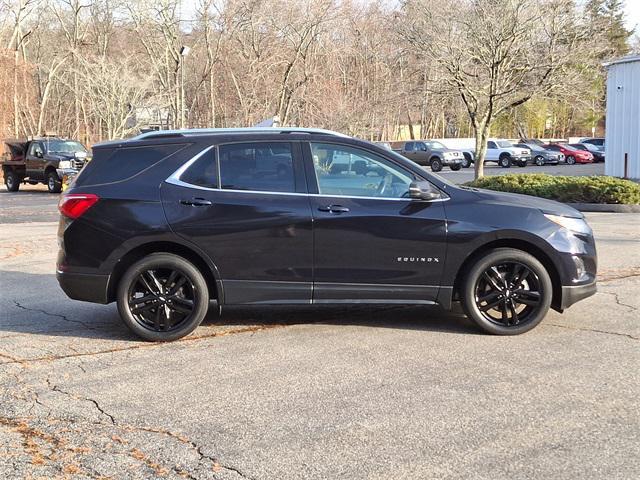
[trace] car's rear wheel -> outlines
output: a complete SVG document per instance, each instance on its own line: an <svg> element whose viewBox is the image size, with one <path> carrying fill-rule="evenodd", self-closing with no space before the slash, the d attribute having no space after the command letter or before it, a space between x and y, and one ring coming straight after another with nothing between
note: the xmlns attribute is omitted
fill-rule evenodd
<svg viewBox="0 0 640 480"><path fill-rule="evenodd" d="M499 165L504 168L510 168L511 166L511 158L508 154L503 154L499 159Z"/></svg>
<svg viewBox="0 0 640 480"><path fill-rule="evenodd" d="M120 316L129 329L142 338L151 341L172 341L188 335L199 326L208 311L209 297L207 283L201 272L187 260L179 256L166 253L155 253L141 259L130 267L119 282L117 293L117 303Z"/></svg>
<svg viewBox="0 0 640 480"><path fill-rule="evenodd" d="M545 165L545 161L543 156L536 156L534 160L535 164L538 166L543 166Z"/></svg>
<svg viewBox="0 0 640 480"><path fill-rule="evenodd" d="M431 161L431 165L430 165L433 172L437 172L441 171L443 167L442 163L439 158L433 158Z"/></svg>
<svg viewBox="0 0 640 480"><path fill-rule="evenodd" d="M548 312L552 299L552 284L549 274L541 262L531 255L520 250L507 248L499 248L482 257L471 266L464 281L461 296L463 307L467 315L484 331L492 334L505 335L521 334L532 329L541 322Z"/></svg>
<svg viewBox="0 0 640 480"><path fill-rule="evenodd" d="M9 192L15 192L19 190L20 184L20 178L12 171L10 170L5 172L4 176L4 180L6 187Z"/></svg>
<svg viewBox="0 0 640 480"><path fill-rule="evenodd" d="M566 163L570 165L574 165L576 162L576 160L574 156L571 155L566 157Z"/></svg>
<svg viewBox="0 0 640 480"><path fill-rule="evenodd" d="M47 188L50 193L60 193L62 188L62 183L55 171L50 171L47 175Z"/></svg>

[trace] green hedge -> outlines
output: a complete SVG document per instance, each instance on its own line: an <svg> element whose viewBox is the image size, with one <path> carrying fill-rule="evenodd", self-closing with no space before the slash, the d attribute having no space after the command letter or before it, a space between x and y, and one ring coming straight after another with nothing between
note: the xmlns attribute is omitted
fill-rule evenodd
<svg viewBox="0 0 640 480"><path fill-rule="evenodd" d="M627 180L604 176L583 176L579 177L565 176L555 176L543 174L510 174L505 175L485 177L465 184L468 186L500 191L531 195L568 203L632 204L640 204L640 184Z"/></svg>

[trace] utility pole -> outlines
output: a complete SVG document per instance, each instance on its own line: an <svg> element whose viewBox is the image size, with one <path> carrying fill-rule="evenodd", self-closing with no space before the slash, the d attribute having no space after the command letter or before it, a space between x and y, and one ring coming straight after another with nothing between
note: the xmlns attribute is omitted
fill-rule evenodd
<svg viewBox="0 0 640 480"><path fill-rule="evenodd" d="M181 76L180 80L181 84L180 89L180 128L183 129L185 128L185 90L184 86L185 78L185 63L186 57L190 51L190 47L186 46L182 46L179 52L180 56L180 72Z"/></svg>

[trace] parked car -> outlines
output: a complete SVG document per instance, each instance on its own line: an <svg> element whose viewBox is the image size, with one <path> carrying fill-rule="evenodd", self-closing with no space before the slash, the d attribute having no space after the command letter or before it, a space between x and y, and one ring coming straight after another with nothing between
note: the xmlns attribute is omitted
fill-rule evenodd
<svg viewBox="0 0 640 480"><path fill-rule="evenodd" d="M93 147L93 159L61 197L57 278L63 290L73 299L99 303L116 302L124 323L141 338L156 341L174 340L192 332L203 320L212 301L220 308L231 305L291 304L392 304L439 305L447 310L460 301L467 315L485 332L503 335L521 334L539 325L550 307L560 312L596 291L596 252L593 234L582 214L569 206L540 198L455 186L396 153L366 142L324 130L304 129L251 128L240 129L184 130L149 133L127 140L100 144ZM351 169L332 167L347 162Z"/></svg>
<svg viewBox="0 0 640 480"><path fill-rule="evenodd" d="M546 164L557 164L561 161L564 161L564 157L562 153L560 153L548 150L537 144L517 143L519 144L515 144L516 147L529 149L533 158L533 163L538 166L542 166Z"/></svg>
<svg viewBox="0 0 640 480"><path fill-rule="evenodd" d="M582 138L579 143L595 145L604 148L605 144L605 138L597 137L585 137L587 138Z"/></svg>
<svg viewBox="0 0 640 480"><path fill-rule="evenodd" d="M66 175L71 176L77 173L88 160L88 151L80 142L59 138L46 137L32 140L6 140L5 144L8 151L3 155L2 169L5 183L7 190L13 192L18 191L21 183L35 184L40 183L46 184L50 192L57 193L61 191L63 178Z"/></svg>
<svg viewBox="0 0 640 480"><path fill-rule="evenodd" d="M593 163L593 156L590 152L578 149L568 145L569 144L553 143L551 144L545 144L543 148L557 152L559 152L563 154L565 158L565 162L570 165L578 163Z"/></svg>
<svg viewBox="0 0 640 480"><path fill-rule="evenodd" d="M449 166L450 169L456 171L461 169L464 157L462 152L448 148L441 143L436 141L422 140L417 141L391 142L393 151L397 152L418 164L424 166L430 166L432 171L437 172L441 171L444 166Z"/></svg>
<svg viewBox="0 0 640 480"><path fill-rule="evenodd" d="M569 144L570 146L579 150L590 152L593 156L593 162L596 163L605 161L605 154L604 147L599 147L593 144L585 143L579 143L575 144Z"/></svg>
<svg viewBox="0 0 640 480"><path fill-rule="evenodd" d="M515 146L508 140L490 139L487 143L487 151L485 161L495 162L504 168L509 168L513 164L514 164L520 167L525 167L531 158L531 151L527 148L519 148Z"/></svg>

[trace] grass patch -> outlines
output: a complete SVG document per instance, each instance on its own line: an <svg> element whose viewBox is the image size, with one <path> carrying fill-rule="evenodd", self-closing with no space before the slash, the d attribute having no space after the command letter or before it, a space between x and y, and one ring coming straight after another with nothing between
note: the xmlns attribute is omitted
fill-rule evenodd
<svg viewBox="0 0 640 480"><path fill-rule="evenodd" d="M556 176L544 174L508 174L510 175L492 176L486 177L466 183L467 186L499 191L531 195L567 203L629 204L640 204L640 184L627 180L605 176Z"/></svg>

